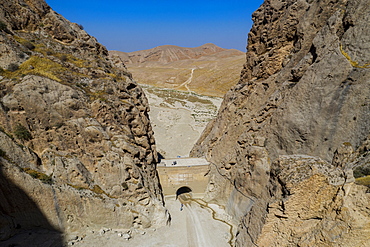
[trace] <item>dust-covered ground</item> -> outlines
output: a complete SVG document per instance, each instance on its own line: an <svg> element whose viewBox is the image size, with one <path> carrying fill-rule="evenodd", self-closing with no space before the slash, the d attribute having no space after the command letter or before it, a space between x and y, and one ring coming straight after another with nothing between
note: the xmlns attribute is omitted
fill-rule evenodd
<svg viewBox="0 0 370 247"><path fill-rule="evenodd" d="M171 215L171 225L163 227L156 230L151 229L132 231L132 239L126 240L117 232L113 230L102 234L90 234L74 245L83 247L88 246L119 246L136 247L140 246L155 247L185 247L189 246L196 247L225 247L230 246L228 242L231 241L230 226L221 221L231 221L228 215L225 214L223 210L216 205L208 205L208 207L203 207L195 201L183 206L181 211L181 203L173 197L166 198L166 205ZM220 221L212 218L213 211L216 218L222 220Z"/></svg>
<svg viewBox="0 0 370 247"><path fill-rule="evenodd" d="M193 203L183 206L183 210L181 210L181 205L179 201L174 198L168 198L166 205L171 215L172 220L170 226L165 226L155 230L151 229L135 230L130 231L130 239L125 239L124 233L119 230L108 230L104 233L101 231L93 233L89 233L85 236L78 236L84 239L74 242L74 246L82 247L101 246L117 247L121 246L134 247L190 247L225 247L230 246L228 243L231 237L230 232L230 226L220 221L212 219L212 211L208 208L202 208L198 203ZM228 217L217 205L211 205L211 207L219 218L224 219Z"/></svg>
<svg viewBox="0 0 370 247"><path fill-rule="evenodd" d="M108 228L96 229L89 229L82 232L78 232L64 236L65 246L90 247L228 247L233 241L231 231L235 230L235 227L230 227L231 218L225 213L223 209L214 204L207 205L202 200L200 204L194 201L187 205L184 205L181 211L181 202L173 197L168 197L166 200L166 205L171 215L171 224L157 229L112 229ZM25 231L6 241L0 243L0 247L56 247L60 246L60 237L53 232L42 229L39 230ZM224 223L225 221L229 224Z"/></svg>
<svg viewBox="0 0 370 247"><path fill-rule="evenodd" d="M191 150L209 121L215 117L223 98L198 95L190 92L185 92L167 89L158 88L146 86L142 86L149 101L150 109L149 115L154 132L158 152L165 158L188 157Z"/></svg>

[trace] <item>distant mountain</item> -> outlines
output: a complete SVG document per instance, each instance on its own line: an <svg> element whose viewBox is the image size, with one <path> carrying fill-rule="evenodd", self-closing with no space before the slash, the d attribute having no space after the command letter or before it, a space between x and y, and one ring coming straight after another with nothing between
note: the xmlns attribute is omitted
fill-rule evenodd
<svg viewBox="0 0 370 247"><path fill-rule="evenodd" d="M245 53L234 49L230 50L225 49L217 46L211 43L207 43L199 47L191 48L186 48L173 45L169 45L159 46L151 49L132 52L129 53L117 51L111 51L110 53L120 56L123 61L126 65L133 64L140 64L150 62L158 62L164 64L181 60L193 59L197 59L206 56L218 53L225 51L233 51L233 53L240 55Z"/></svg>
<svg viewBox="0 0 370 247"><path fill-rule="evenodd" d="M120 60L126 65L138 83L161 87L195 92L200 94L214 96L223 96L229 88L237 83L245 58L244 53L238 50L221 48L213 44L209 43L195 48L187 48L171 45L159 46L151 49L127 53L118 51L109 51L110 55L113 59Z"/></svg>

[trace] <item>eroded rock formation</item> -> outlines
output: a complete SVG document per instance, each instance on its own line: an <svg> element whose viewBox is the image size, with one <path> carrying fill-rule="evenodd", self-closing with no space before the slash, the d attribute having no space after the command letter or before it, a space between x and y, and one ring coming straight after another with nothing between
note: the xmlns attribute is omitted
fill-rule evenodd
<svg viewBox="0 0 370 247"><path fill-rule="evenodd" d="M352 168L369 164L368 138L370 129L370 66L369 33L370 8L365 0L308 1L302 0L296 1L266 0L253 15L254 25L249 33L246 61L239 83L226 94L218 115L208 126L192 151L192 156L205 156L212 164L212 177L208 190L208 199L225 205L239 222L236 246L365 246L369 243L370 197L367 188L353 183Z"/></svg>
<svg viewBox="0 0 370 247"><path fill-rule="evenodd" d="M163 200L156 170L157 155L153 133L148 117L148 105L147 100L141 89L126 70L124 65L116 66L109 60L107 50L77 24L71 23L55 12L42 0L12 0L0 2L0 65L1 69L0 92L1 96L0 119L1 130L0 135L0 196L0 240L10 237L16 228L29 228L37 226L53 228L62 232L72 232L87 228L94 229L101 227L119 228L146 227L165 224L169 216L163 206Z"/></svg>

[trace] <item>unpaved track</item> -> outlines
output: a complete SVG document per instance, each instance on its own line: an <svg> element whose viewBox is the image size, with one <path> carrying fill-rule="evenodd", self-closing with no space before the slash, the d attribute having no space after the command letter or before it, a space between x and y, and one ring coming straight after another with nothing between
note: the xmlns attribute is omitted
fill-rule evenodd
<svg viewBox="0 0 370 247"><path fill-rule="evenodd" d="M187 205L184 210L184 213L186 213L186 218L187 230L188 242L189 246L199 247L208 246L217 246L214 244L212 244L212 241L206 231L206 225L203 226L199 218L203 218L199 214L199 207L196 203L191 205Z"/></svg>
<svg viewBox="0 0 370 247"><path fill-rule="evenodd" d="M186 90L187 89L190 93L191 91L188 86L192 81L193 75L195 68L192 68L190 76L186 81L177 87L177 89L181 88L181 87L185 86Z"/></svg>
<svg viewBox="0 0 370 247"><path fill-rule="evenodd" d="M209 220L210 212L199 205L196 201L192 199L191 194L187 193L179 195L179 201L184 205L183 210L186 217L186 221L187 237L188 247L205 247L210 246L219 247L230 246L227 242L227 237L228 235L226 231L220 236L219 232L216 233L209 224ZM219 224L219 226L227 229L226 225Z"/></svg>
<svg viewBox="0 0 370 247"><path fill-rule="evenodd" d="M94 229L94 234L90 231L77 233L75 234L83 239L72 246L79 247L229 247L228 240L230 236L229 229L227 225L213 219L209 210L203 208L197 203L192 201L184 206L182 211L180 211L180 201L173 198L166 198L166 205L170 212L172 217L172 222L170 226L165 226L155 230L151 229L133 230L133 238L128 241L121 237L114 231L109 231L104 234L100 234L98 229ZM4 242L0 242L0 246L30 246L34 247L41 246L54 247L53 242L53 235L49 232L27 232L15 239ZM48 236L48 243L40 241Z"/></svg>

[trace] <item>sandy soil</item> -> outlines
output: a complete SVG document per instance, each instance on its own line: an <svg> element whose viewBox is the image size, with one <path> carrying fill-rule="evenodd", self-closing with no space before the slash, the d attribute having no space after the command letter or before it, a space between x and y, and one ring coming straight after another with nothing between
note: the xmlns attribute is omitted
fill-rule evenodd
<svg viewBox="0 0 370 247"><path fill-rule="evenodd" d="M209 120L215 116L222 100L221 98L202 96L199 97L199 102L189 101L188 102L185 95L183 99L179 100L171 96L171 90L168 90L168 95L160 97L159 96L149 92L144 88L145 93L149 101L150 109L149 115L153 129L158 152L167 159L171 158L175 158L179 156L183 157L187 157L195 143L199 138L202 132L206 126ZM194 96L192 99L196 98L199 96ZM207 104L202 102L210 102Z"/></svg>
<svg viewBox="0 0 370 247"><path fill-rule="evenodd" d="M180 210L182 204L172 196L166 199L166 205L171 215L171 225L155 229L129 230L130 233L126 236L128 230L119 229L111 229L107 228L98 230L92 230L68 235L64 237L67 246L88 247L228 247L231 236L230 233L230 226L220 221L213 219L212 210L217 219L221 219L230 222L230 217L220 208L216 205L212 204L207 207L203 207L197 203L193 202L183 206L183 210ZM62 246L61 236L53 232L42 229L37 230L33 229L32 231L25 231L6 241L0 243L1 247L17 246L18 247L55 247ZM130 235L130 239L124 239Z"/></svg>
<svg viewBox="0 0 370 247"><path fill-rule="evenodd" d="M173 198L166 198L166 205L172 217L171 224L168 226L162 227L156 230L151 229L133 230L131 234L132 238L127 240L122 236L120 231L114 230L110 230L102 234L101 232L89 233L85 236L82 234L83 240L75 242L73 246L84 247L99 247L103 246L116 247L122 246L129 247L202 247L224 247L231 246L227 243L230 239L230 227L226 224L220 221L214 220L212 216L212 211L206 208L202 208L199 204L192 202L191 204L183 206L183 210L180 210L181 206L180 201ZM229 217L216 205L209 205L215 211L218 218L225 218Z"/></svg>

